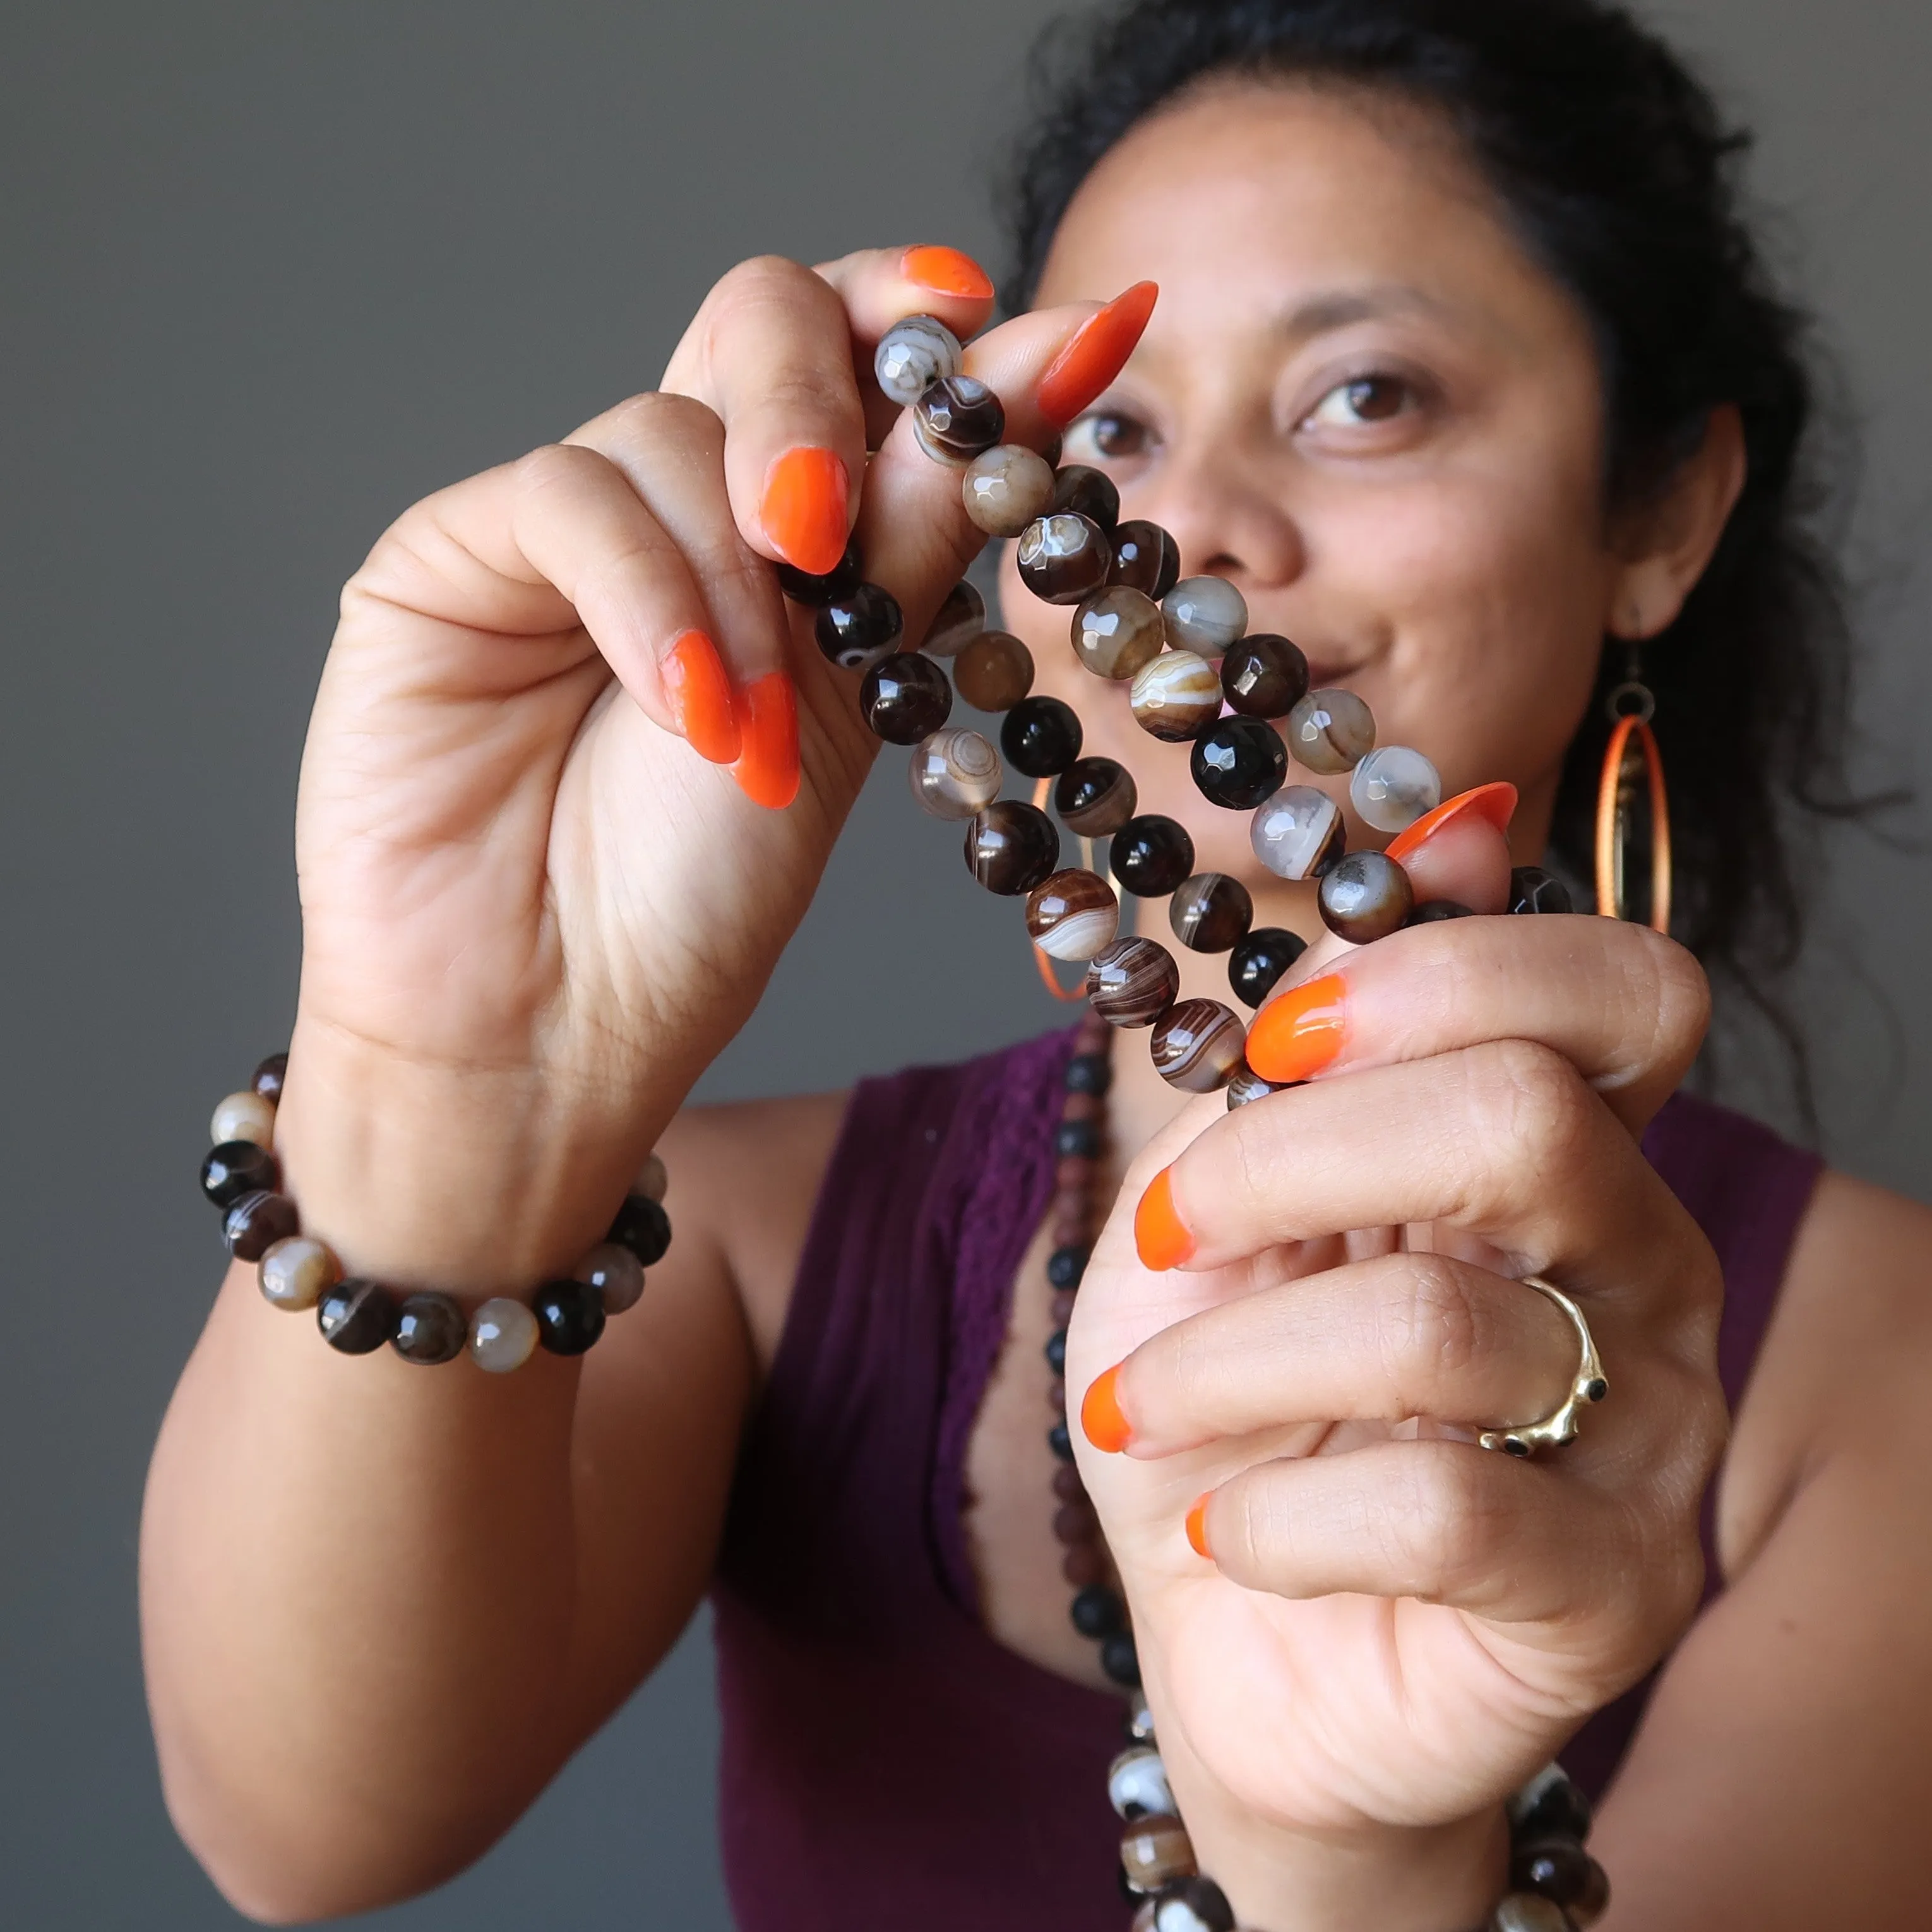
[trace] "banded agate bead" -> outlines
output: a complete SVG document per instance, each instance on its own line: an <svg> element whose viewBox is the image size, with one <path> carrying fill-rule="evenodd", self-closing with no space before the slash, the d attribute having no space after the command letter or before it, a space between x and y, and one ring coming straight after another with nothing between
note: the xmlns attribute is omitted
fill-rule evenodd
<svg viewBox="0 0 1932 1932"><path fill-rule="evenodd" d="M326 1341L339 1352L353 1356L373 1353L395 1334L398 1312L395 1303L377 1283L365 1279L350 1278L339 1282L322 1292L316 1304L317 1324Z"/></svg>
<svg viewBox="0 0 1932 1932"><path fill-rule="evenodd" d="M1337 688L1312 692L1291 710L1286 735L1293 757L1306 769L1323 775L1336 775L1349 771L1374 747L1376 725L1367 704L1352 692Z"/></svg>
<svg viewBox="0 0 1932 1932"><path fill-rule="evenodd" d="M963 350L957 337L938 318L922 314L907 316L886 331L875 350L874 368L880 388L889 400L902 406L910 406L936 380L960 374L963 362Z"/></svg>
<svg viewBox="0 0 1932 1932"><path fill-rule="evenodd" d="M273 1244L262 1256L258 1268L258 1285L265 1299L278 1308L292 1312L314 1306L324 1293L342 1278L341 1264L324 1244L310 1237L288 1236Z"/></svg>
<svg viewBox="0 0 1932 1932"><path fill-rule="evenodd" d="M808 573L782 562L776 566L781 590L790 600L809 608L818 608L848 596L863 579L861 554L856 538L849 540L842 558L832 571L821 574Z"/></svg>
<svg viewBox="0 0 1932 1932"><path fill-rule="evenodd" d="M1319 909L1325 925L1340 938L1354 944L1368 944L1402 928L1414 908L1413 891L1408 875L1400 865L1380 852L1359 851L1347 854L1322 878L1318 894Z"/></svg>
<svg viewBox="0 0 1932 1932"><path fill-rule="evenodd" d="M1570 1839L1551 1838L1513 1849L1509 1880L1513 1891L1534 1893L1560 1906L1577 1928L1587 1928L1600 1918L1610 1900L1610 1886L1604 1870L1581 1844Z"/></svg>
<svg viewBox="0 0 1932 1932"><path fill-rule="evenodd" d="M417 1366L438 1366L454 1359L464 1350L468 1333L468 1320L460 1306L449 1295L424 1292L406 1297L398 1308L394 1330L389 1340L398 1355Z"/></svg>
<svg viewBox="0 0 1932 1932"><path fill-rule="evenodd" d="M1121 1867L1129 1887L1138 1892L1155 1892L1172 1880L1194 1875L1196 1869L1192 1846L1180 1820L1170 1814L1146 1816L1132 1822L1123 1835L1120 1845Z"/></svg>
<svg viewBox="0 0 1932 1932"><path fill-rule="evenodd" d="M204 1195L214 1206L226 1210L248 1194L260 1191L272 1192L278 1186L280 1172L278 1160L265 1144L252 1140L230 1140L215 1145L204 1159L200 1170L200 1183Z"/></svg>
<svg viewBox="0 0 1932 1932"><path fill-rule="evenodd" d="M1231 1906L1220 1888L1210 1880L1196 1876L1180 1880L1165 1887L1150 1903L1152 1908L1148 1932L1234 1932L1235 1920Z"/></svg>
<svg viewBox="0 0 1932 1932"><path fill-rule="evenodd" d="M860 693L860 711L869 729L884 742L904 746L915 745L944 725L951 710L953 694L945 672L930 658L916 653L895 653L879 661L867 672Z"/></svg>
<svg viewBox="0 0 1932 1932"><path fill-rule="evenodd" d="M1244 1062L1231 1078L1226 1090L1228 1110L1232 1112L1280 1090L1254 1072Z"/></svg>
<svg viewBox="0 0 1932 1932"><path fill-rule="evenodd" d="M1174 1005L1156 1025L1150 1043L1150 1056L1156 1069L1169 1084L1184 1091L1202 1094L1217 1090L1244 1064L1245 1030L1237 1016L1222 1003L1209 1000L1187 1000Z"/></svg>
<svg viewBox="0 0 1932 1932"><path fill-rule="evenodd" d="M1175 648L1154 658L1134 676L1130 688L1130 707L1137 723L1151 735L1167 742L1188 741L1219 717L1222 700L1220 683L1213 666L1192 650Z"/></svg>
<svg viewBox="0 0 1932 1932"><path fill-rule="evenodd" d="M1159 605L1141 592L1122 585L1102 588L1080 604L1073 619L1071 638L1074 651L1086 669L1103 679L1128 681L1162 652L1166 637Z"/></svg>
<svg viewBox="0 0 1932 1932"><path fill-rule="evenodd" d="M1052 874L1058 863L1060 843L1058 831L1045 813L1021 801L1001 799L976 815L967 827L964 849L968 866L978 883L998 895L1011 896L1028 892Z"/></svg>
<svg viewBox="0 0 1932 1932"><path fill-rule="evenodd" d="M1282 928L1254 928L1234 946L1229 961L1228 976L1232 992L1246 1006L1258 1010L1284 974L1298 962L1306 949L1306 943L1295 934Z"/></svg>
<svg viewBox="0 0 1932 1932"><path fill-rule="evenodd" d="M1240 941L1250 930L1253 914L1252 901L1246 887L1232 876L1215 872L1193 874L1176 889L1168 904L1170 923L1177 938L1190 950L1210 954L1228 951Z"/></svg>
<svg viewBox="0 0 1932 1932"><path fill-rule="evenodd" d="M1078 760L1082 746L1083 730L1077 713L1062 700L1048 696L1031 696L1009 710L1002 727L1000 745L1007 764L1024 776L1036 778L1057 776Z"/></svg>
<svg viewBox="0 0 1932 1932"><path fill-rule="evenodd" d="M300 1232L299 1215L294 1201L280 1192L258 1190L240 1196L225 1212L223 1235L231 1256L242 1262L259 1262L272 1245Z"/></svg>
<svg viewBox="0 0 1932 1932"><path fill-rule="evenodd" d="M538 1344L552 1354L567 1357L584 1354L602 1334L607 1318L600 1292L586 1282L573 1280L558 1280L542 1283L532 1297L530 1311L536 1320Z"/></svg>
<svg viewBox="0 0 1932 1932"><path fill-rule="evenodd" d="M272 1146L276 1108L272 1101L252 1090L229 1094L219 1102L211 1119L210 1139L215 1145L247 1141L266 1149Z"/></svg>
<svg viewBox="0 0 1932 1932"><path fill-rule="evenodd" d="M1568 914L1574 910L1570 890L1562 881L1540 866L1514 868L1510 878L1508 912L1516 915Z"/></svg>
<svg viewBox="0 0 1932 1932"><path fill-rule="evenodd" d="M1028 929L1035 946L1052 958L1086 962L1114 940L1118 929L1119 905L1115 894L1103 880L1088 870L1074 868L1055 872L1029 894L1024 914Z"/></svg>
<svg viewBox="0 0 1932 1932"><path fill-rule="evenodd" d="M1118 1816L1130 1822L1145 1815L1172 1815L1177 1810L1159 1751L1142 1745L1122 1750L1112 1762L1108 1773L1108 1796Z"/></svg>
<svg viewBox="0 0 1932 1932"><path fill-rule="evenodd" d="M1118 762L1101 756L1082 758L1061 774L1054 788L1054 804L1065 825L1078 836L1090 838L1108 836L1120 830L1134 815L1138 803L1136 786L1130 773Z"/></svg>
<svg viewBox="0 0 1932 1932"><path fill-rule="evenodd" d="M1356 765L1350 781L1350 798L1359 816L1375 830L1390 833L1402 832L1442 803L1442 785L1435 766L1424 754L1406 746L1389 746L1372 750Z"/></svg>
<svg viewBox="0 0 1932 1932"><path fill-rule="evenodd" d="M992 745L980 733L963 728L950 728L934 733L914 748L908 767L909 789L922 809L939 819L958 821L970 818L998 798L1002 782L1002 767Z"/></svg>
<svg viewBox="0 0 1932 1932"><path fill-rule="evenodd" d="M472 1360L484 1372L499 1374L510 1372L526 1362L538 1346L538 1323L528 1306L510 1298L493 1298L478 1306L471 1318L469 1342Z"/></svg>
<svg viewBox="0 0 1932 1932"><path fill-rule="evenodd" d="M257 1066L250 1081L250 1090L272 1105L278 1105L286 1077L289 1057L286 1052L280 1052L266 1057Z"/></svg>
<svg viewBox="0 0 1932 1932"><path fill-rule="evenodd" d="M1505 1802L1512 1838L1526 1844L1550 1838L1569 1838L1580 1844L1588 1838L1594 1819L1588 1797L1557 1763L1552 1762Z"/></svg>
<svg viewBox="0 0 1932 1932"><path fill-rule="evenodd" d="M1112 551L1105 533L1090 519L1069 512L1045 514L1028 526L1018 540L1016 561L1022 581L1033 594L1050 604L1070 605L1079 604L1103 586L1112 560Z"/></svg>
<svg viewBox="0 0 1932 1932"><path fill-rule="evenodd" d="M1269 633L1249 633L1228 647L1221 664L1221 680L1226 700L1233 710L1246 717L1268 719L1285 717L1309 692L1310 670L1301 650L1286 638Z"/></svg>
<svg viewBox="0 0 1932 1932"><path fill-rule="evenodd" d="M1310 786L1291 786L1278 792L1256 812L1250 827L1250 844L1257 858L1270 870L1284 879L1298 881L1321 876L1342 856L1345 829L1340 810L1325 794Z"/></svg>
<svg viewBox="0 0 1932 1932"><path fill-rule="evenodd" d="M1135 936L1117 940L1094 956L1086 980L1087 994L1094 1010L1113 1026L1128 1028L1152 1026L1173 1006L1179 990L1179 970L1172 955L1156 942Z"/></svg>
<svg viewBox="0 0 1932 1932"><path fill-rule="evenodd" d="M1118 488L1106 472L1090 466L1076 464L1064 466L1057 472L1049 508L1053 512L1069 512L1085 516L1111 536L1119 522L1120 505Z"/></svg>
<svg viewBox="0 0 1932 1932"><path fill-rule="evenodd" d="M1179 552L1174 540L1163 528L1148 520L1136 519L1120 523L1112 532L1114 554L1107 580L1111 584L1137 590L1157 604L1174 588L1179 578Z"/></svg>
<svg viewBox="0 0 1932 1932"><path fill-rule="evenodd" d="M1168 638L1176 650L1191 651L1202 656L1219 657L1243 635L1247 624L1247 606L1240 591L1224 578L1198 575L1177 582L1161 600Z"/></svg>
<svg viewBox="0 0 1932 1932"><path fill-rule="evenodd" d="M1190 835L1178 822L1163 815L1150 814L1130 819L1113 835L1109 855L1110 869L1126 891L1140 897L1162 897L1172 892L1194 869L1194 848Z"/></svg>
<svg viewBox="0 0 1932 1932"><path fill-rule="evenodd" d="M986 631L986 604L981 592L969 581L963 579L953 586L935 614L920 647L927 656L941 658L956 656Z"/></svg>
<svg viewBox="0 0 1932 1932"><path fill-rule="evenodd" d="M821 607L814 622L814 638L823 655L842 669L863 670L896 650L903 628L903 615L896 599L880 586L862 581L848 594Z"/></svg>
<svg viewBox="0 0 1932 1932"><path fill-rule="evenodd" d="M1288 769L1287 748L1270 724L1260 719L1236 716L1220 718L1204 728L1196 738L1190 758L1190 771L1198 789L1210 802L1226 809L1250 810L1262 804L1282 788Z"/></svg>
<svg viewBox="0 0 1932 1932"><path fill-rule="evenodd" d="M1004 411L999 398L987 385L970 376L955 374L940 376L928 386L910 406L916 440L927 456L945 465L962 467L1001 442L1005 427Z"/></svg>
<svg viewBox="0 0 1932 1932"><path fill-rule="evenodd" d="M976 710L992 713L1007 710L1027 696L1032 686L1035 667L1031 654L1022 641L1006 632L988 629L971 640L954 659L954 680L958 694Z"/></svg>
<svg viewBox="0 0 1932 1932"><path fill-rule="evenodd" d="M575 1278L598 1293L607 1317L625 1312L640 1299L646 1282L642 1264L628 1250L608 1242L592 1248L574 1270Z"/></svg>
<svg viewBox="0 0 1932 1932"><path fill-rule="evenodd" d="M969 520L983 532L994 538L1015 538L1052 505L1054 494L1054 472L1042 458L1021 446L1004 443L978 456L967 468L962 482L962 500Z"/></svg>

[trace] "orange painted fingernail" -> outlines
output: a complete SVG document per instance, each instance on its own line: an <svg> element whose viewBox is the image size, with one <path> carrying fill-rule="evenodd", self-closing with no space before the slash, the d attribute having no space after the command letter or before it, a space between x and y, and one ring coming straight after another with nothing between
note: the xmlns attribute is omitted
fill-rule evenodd
<svg viewBox="0 0 1932 1932"><path fill-rule="evenodd" d="M1155 1271L1166 1271L1185 1262L1195 1252L1195 1240L1178 1216L1172 1199L1171 1168L1162 1169L1146 1189L1136 1208L1134 1224L1137 1251L1143 1265Z"/></svg>
<svg viewBox="0 0 1932 1932"><path fill-rule="evenodd" d="M1117 1366L1105 1371L1089 1388L1082 1404L1081 1417L1082 1429L1090 1444L1106 1454L1118 1454L1126 1448L1132 1432L1118 1402L1116 1384L1120 1368Z"/></svg>
<svg viewBox="0 0 1932 1932"><path fill-rule="evenodd" d="M800 782L796 692L789 675L776 670L754 680L740 692L738 719L742 741L741 754L732 769L742 790L755 802L773 809L782 809L794 800Z"/></svg>
<svg viewBox="0 0 1932 1932"><path fill-rule="evenodd" d="M1159 292L1157 284L1150 280L1132 286L1081 324L1042 376L1036 392L1039 407L1048 420L1060 425L1072 421L1119 373L1144 330Z"/></svg>
<svg viewBox="0 0 1932 1932"><path fill-rule="evenodd" d="M822 448L800 445L775 458L766 473L760 508L760 522L766 536L785 562L810 574L824 574L834 569L844 552L847 541L848 480L844 465L834 452Z"/></svg>
<svg viewBox="0 0 1932 1932"><path fill-rule="evenodd" d="M703 632L693 628L682 634L667 653L661 670L667 699L680 730L699 754L716 764L730 764L740 755L741 739L730 681L714 644Z"/></svg>
<svg viewBox="0 0 1932 1932"><path fill-rule="evenodd" d="M976 262L959 250L941 245L921 245L908 248L901 259L900 272L903 279L937 293L967 298L988 298L995 292L993 282Z"/></svg>
<svg viewBox="0 0 1932 1932"><path fill-rule="evenodd" d="M1518 802L1517 788L1504 781L1477 787L1447 801L1396 836L1386 849L1388 856L1399 862L1410 856L1435 834L1454 821L1468 816L1481 818L1501 832L1506 832Z"/></svg>
<svg viewBox="0 0 1932 1932"><path fill-rule="evenodd" d="M1198 1554L1204 1559L1212 1560L1205 1528L1205 1513L1212 1492L1199 1498L1188 1512L1185 1521L1185 1528L1188 1541Z"/></svg>
<svg viewBox="0 0 1932 1932"><path fill-rule="evenodd" d="M1329 974L1289 990L1262 1008L1250 1030L1247 1045L1248 1064L1262 1078L1276 1085L1305 1082L1332 1064L1342 1050L1346 1034L1346 982L1340 974Z"/></svg>

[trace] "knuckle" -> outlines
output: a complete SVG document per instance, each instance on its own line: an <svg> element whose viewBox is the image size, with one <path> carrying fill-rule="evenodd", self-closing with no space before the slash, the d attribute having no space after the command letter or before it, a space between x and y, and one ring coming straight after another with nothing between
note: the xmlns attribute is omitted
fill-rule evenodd
<svg viewBox="0 0 1932 1932"><path fill-rule="evenodd" d="M1398 1392L1420 1395L1442 1377L1458 1376L1478 1360L1489 1342L1488 1325L1462 1271L1440 1256L1418 1254L1409 1256L1396 1279L1380 1324L1385 1366Z"/></svg>
<svg viewBox="0 0 1932 1932"><path fill-rule="evenodd" d="M625 446L658 443L671 444L686 449L722 450L724 438L723 424L716 410L696 398L670 392L651 390L629 397L609 411L606 420L614 440Z"/></svg>
<svg viewBox="0 0 1932 1932"><path fill-rule="evenodd" d="M1472 1126L1481 1144L1490 1146L1509 1171L1540 1192L1546 1189L1551 1172L1573 1168L1594 1142L1597 1103L1570 1064L1555 1050L1537 1042L1512 1040L1492 1042L1483 1052L1485 1076L1477 1086Z"/></svg>
<svg viewBox="0 0 1932 1932"><path fill-rule="evenodd" d="M577 445L554 443L539 446L519 458L513 466L514 481L518 496L526 498L541 496L556 490L574 488L608 470L607 460L594 452Z"/></svg>
<svg viewBox="0 0 1932 1932"><path fill-rule="evenodd" d="M1397 1576L1414 1584L1414 1594L1429 1596L1451 1593L1468 1577L1484 1574L1500 1560L1506 1539L1509 1510L1477 1460L1480 1453L1444 1442L1417 1442L1398 1460L1400 1477L1392 1486L1379 1523L1384 1558Z"/></svg>

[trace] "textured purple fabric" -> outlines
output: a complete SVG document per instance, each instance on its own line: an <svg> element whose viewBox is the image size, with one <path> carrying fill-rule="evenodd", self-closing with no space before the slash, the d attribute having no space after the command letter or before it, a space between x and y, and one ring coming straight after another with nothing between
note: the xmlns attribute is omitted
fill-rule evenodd
<svg viewBox="0 0 1932 1932"><path fill-rule="evenodd" d="M743 1932L837 1932L888 1924L935 1932L1121 1932L1114 1821L1103 1792L1103 1768L1120 1742L1119 1700L1068 1684L1000 1648L978 1624L961 1514L966 1442L1004 1336L1014 1274L1052 1191L1051 1136L1072 1035L1063 1033L958 1066L914 1069L856 1088L820 1192L771 1380L747 1435L712 1596L724 1732L721 1781L724 1861ZM1734 1406L1754 1363L1820 1164L1742 1118L1680 1095L1658 1118L1645 1150L1717 1248L1726 1278L1720 1366ZM1593 1795L1603 1790L1628 1743L1651 1688L1648 1681L1591 1720L1562 1756Z"/></svg>

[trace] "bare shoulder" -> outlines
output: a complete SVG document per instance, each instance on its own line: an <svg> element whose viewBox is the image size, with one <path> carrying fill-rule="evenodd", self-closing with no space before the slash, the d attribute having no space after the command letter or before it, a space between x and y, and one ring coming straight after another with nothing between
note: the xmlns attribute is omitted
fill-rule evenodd
<svg viewBox="0 0 1932 1932"><path fill-rule="evenodd" d="M840 1092L686 1108L667 1132L661 1150L673 1180L668 1198L682 1238L687 1228L717 1254L738 1292L760 1377L768 1370L784 1327L796 1274L818 1196L845 1114L849 1094Z"/></svg>

